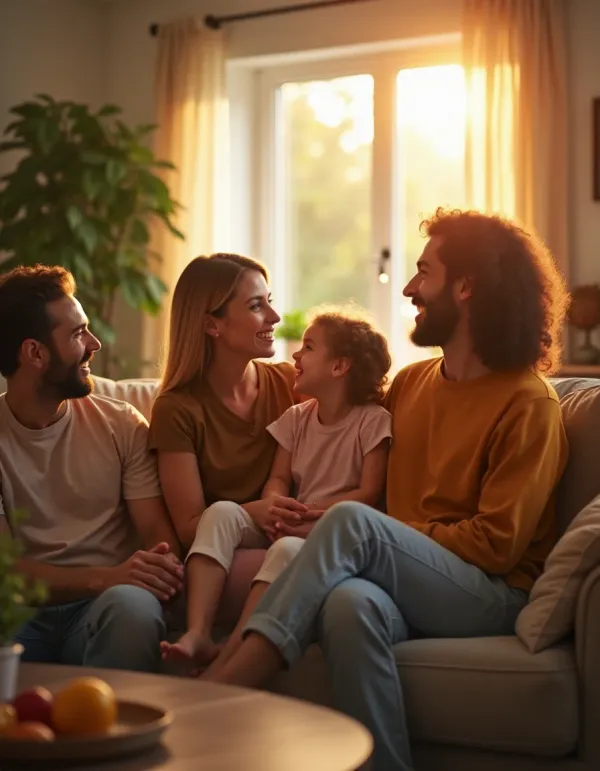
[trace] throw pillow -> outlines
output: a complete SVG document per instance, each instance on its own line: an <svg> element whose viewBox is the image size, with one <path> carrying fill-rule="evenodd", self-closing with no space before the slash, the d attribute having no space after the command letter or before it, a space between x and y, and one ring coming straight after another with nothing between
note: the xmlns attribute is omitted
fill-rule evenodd
<svg viewBox="0 0 600 771"><path fill-rule="evenodd" d="M536 653L556 643L573 631L577 600L584 581L593 568L600 564L600 494L577 514L546 560L544 571L531 590L529 602L517 617L516 634L529 652Z"/></svg>

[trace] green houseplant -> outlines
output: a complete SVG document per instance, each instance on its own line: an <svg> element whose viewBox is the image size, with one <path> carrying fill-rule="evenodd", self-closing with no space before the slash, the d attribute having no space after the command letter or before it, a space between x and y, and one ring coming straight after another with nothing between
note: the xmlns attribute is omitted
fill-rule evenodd
<svg viewBox="0 0 600 771"><path fill-rule="evenodd" d="M295 310L288 313L283 314L281 323L276 328L275 333L276 337L288 341L292 341L296 342L302 340L303 333L306 325L306 316L304 312L300 310Z"/></svg>
<svg viewBox="0 0 600 771"><path fill-rule="evenodd" d="M304 311L300 310L295 310L288 313L283 314L281 323L275 328L275 336L286 341L286 359L292 361L293 353L299 350L302 338L306 325L306 315Z"/></svg>
<svg viewBox="0 0 600 771"><path fill-rule="evenodd" d="M38 582L31 582L15 569L17 561L22 553L22 546L19 540L6 533L0 532L0 703L12 700L15 689L19 658L22 650L20 646L14 644L15 635L24 623L33 615L35 606L45 601L47 597L46 587ZM24 512L15 512L11 515L12 523L22 521L25 517Z"/></svg>
<svg viewBox="0 0 600 771"><path fill-rule="evenodd" d="M157 160L146 143L155 126L145 125L130 128L120 119L121 109L110 104L93 113L86 105L42 95L12 108L13 121L4 132L6 140L0 144L0 154L17 152L15 169L0 179L0 251L8 256L0 265L0 270L6 271L18 264L31 265L38 263L60 264L72 272L78 284L78 294L94 330L109 351L103 358L105 375L109 375L110 347L115 340L114 323L115 303L119 294L131 308L153 314L158 314L166 287L157 275L159 256L150 249L150 222L158 219L178 238L184 238L172 222L177 206L159 175L161 169L172 168L171 163Z"/></svg>

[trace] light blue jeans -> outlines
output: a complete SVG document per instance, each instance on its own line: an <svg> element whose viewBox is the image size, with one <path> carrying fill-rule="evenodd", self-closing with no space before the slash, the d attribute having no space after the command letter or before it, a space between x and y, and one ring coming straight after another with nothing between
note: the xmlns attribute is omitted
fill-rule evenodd
<svg viewBox="0 0 600 771"><path fill-rule="evenodd" d="M159 669L160 661L159 643L165 636L165 623L161 604L149 591L130 585L119 585L109 589L96 598L42 607L36 614L17 634L16 641L25 646L21 661L51 663L154 672Z"/></svg>
<svg viewBox="0 0 600 771"><path fill-rule="evenodd" d="M402 689L391 646L413 637L447 638L504 635L513 634L516 618L528 599L525 591L510 588L501 578L489 576L414 529L359 503L341 503L333 507L317 524L296 559L267 590L243 632L259 632L277 647L289 665L293 664L313 641L320 643L332 680L336 708L362 722L374 736L373 771L410 771L412 764Z"/></svg>

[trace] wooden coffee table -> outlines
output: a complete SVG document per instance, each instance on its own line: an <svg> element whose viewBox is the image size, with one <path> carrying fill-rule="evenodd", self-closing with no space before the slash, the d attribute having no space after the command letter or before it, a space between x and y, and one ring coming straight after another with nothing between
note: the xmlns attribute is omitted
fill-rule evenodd
<svg viewBox="0 0 600 771"><path fill-rule="evenodd" d="M162 745L147 754L90 765L68 765L69 771L147 771L271 771L354 771L367 768L373 742L368 731L356 721L328 709L297 700L264 692L202 682L193 679L120 671L38 664L21 664L18 689L42 685L54 690L70 678L88 675L100 676L114 688L119 698L148 704L172 711L175 719L164 735ZM47 761L38 768L48 769ZM10 763L3 771L13 770Z"/></svg>

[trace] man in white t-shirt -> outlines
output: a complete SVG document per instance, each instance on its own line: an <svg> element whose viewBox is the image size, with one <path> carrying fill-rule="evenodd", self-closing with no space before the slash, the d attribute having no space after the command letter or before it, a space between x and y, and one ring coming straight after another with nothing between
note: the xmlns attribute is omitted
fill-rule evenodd
<svg viewBox="0 0 600 771"><path fill-rule="evenodd" d="M147 449L147 423L139 412L126 403L92 394L89 364L101 345L90 331L83 308L75 297L75 282L64 268L39 266L32 268L18 268L0 277L0 373L7 379L7 392L0 397L0 528L21 540L25 551L17 567L26 575L46 583L50 599L20 631L16 640L24 646L23 660L152 671L160 664L159 642L166 637L163 604L181 591L183 571L178 555L179 546L164 505L154 460ZM27 516L22 522L11 516L19 510Z"/></svg>

